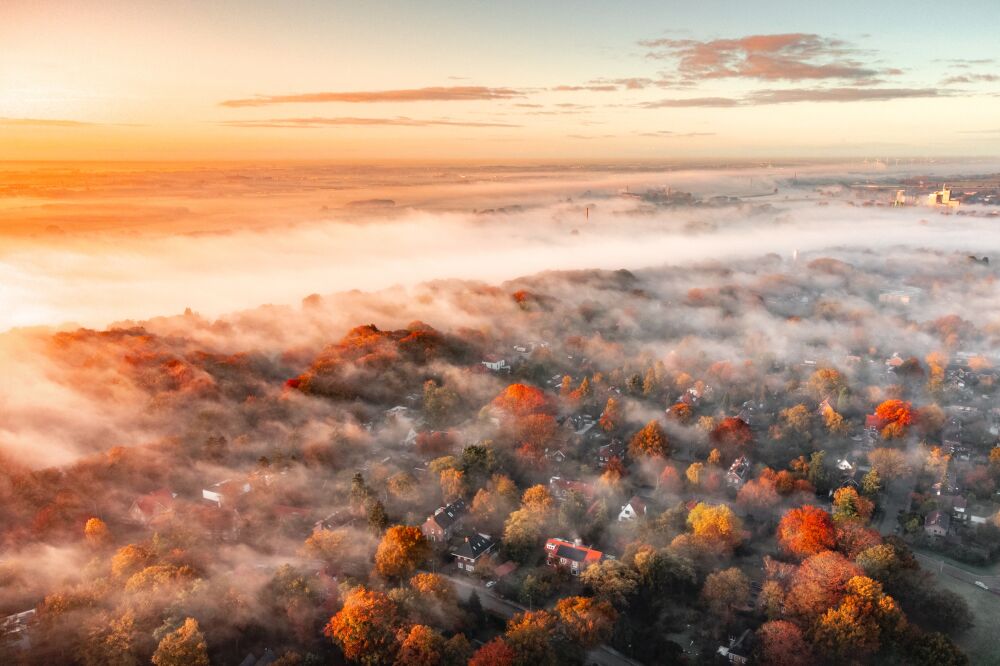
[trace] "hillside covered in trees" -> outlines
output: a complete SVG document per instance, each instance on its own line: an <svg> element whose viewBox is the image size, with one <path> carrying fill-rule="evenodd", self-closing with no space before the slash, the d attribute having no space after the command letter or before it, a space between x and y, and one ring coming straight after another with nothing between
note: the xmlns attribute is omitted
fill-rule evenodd
<svg viewBox="0 0 1000 666"><path fill-rule="evenodd" d="M298 307L267 306L210 321L193 312L98 330L26 329L5 333L0 345L8 372L0 407L0 664L548 664L715 663L939 665L977 663L977 638L994 619L976 616L966 600L975 593L997 608L1000 461L998 282L993 267L959 254L901 249L876 252L850 251L643 270L547 273L502 284L436 282L406 289L307 297Z"/></svg>

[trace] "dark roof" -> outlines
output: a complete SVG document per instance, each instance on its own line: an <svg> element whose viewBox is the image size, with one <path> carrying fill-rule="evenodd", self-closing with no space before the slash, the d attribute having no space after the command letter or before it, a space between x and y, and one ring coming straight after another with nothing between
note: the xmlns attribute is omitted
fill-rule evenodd
<svg viewBox="0 0 1000 666"><path fill-rule="evenodd" d="M481 534L475 534L466 538L462 544L451 553L453 556L474 559L491 548L495 543L493 539L487 535Z"/></svg>
<svg viewBox="0 0 1000 666"><path fill-rule="evenodd" d="M432 518L441 528L446 530L454 524L460 517L466 513L467 508L464 500L460 499L438 510Z"/></svg>
<svg viewBox="0 0 1000 666"><path fill-rule="evenodd" d="M587 551L582 549L567 545L559 545L556 550L556 554L558 557L577 562L581 562L585 560L587 556Z"/></svg>

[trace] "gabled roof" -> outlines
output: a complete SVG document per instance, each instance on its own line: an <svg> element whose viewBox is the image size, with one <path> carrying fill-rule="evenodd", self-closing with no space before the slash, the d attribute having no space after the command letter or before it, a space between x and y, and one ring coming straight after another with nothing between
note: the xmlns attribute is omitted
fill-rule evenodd
<svg viewBox="0 0 1000 666"><path fill-rule="evenodd" d="M546 550L550 552L557 557L579 563L595 563L600 561L603 557L603 552L581 545L577 545L559 538L552 538L547 541Z"/></svg>
<svg viewBox="0 0 1000 666"><path fill-rule="evenodd" d="M489 535L483 534L475 534L466 538L462 544L450 554L453 556L474 559L478 558L481 554L487 551L493 547L495 542Z"/></svg>
<svg viewBox="0 0 1000 666"><path fill-rule="evenodd" d="M447 530L466 513L467 507L464 500L460 499L444 507L439 508L431 518L441 529Z"/></svg>
<svg viewBox="0 0 1000 666"><path fill-rule="evenodd" d="M623 508L631 506L635 513L640 514L640 515L645 514L646 510L647 504L645 500L636 495L634 495Z"/></svg>

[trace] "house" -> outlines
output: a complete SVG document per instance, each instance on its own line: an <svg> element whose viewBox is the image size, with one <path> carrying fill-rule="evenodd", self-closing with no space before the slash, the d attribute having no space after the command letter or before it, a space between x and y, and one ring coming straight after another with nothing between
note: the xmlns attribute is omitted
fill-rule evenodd
<svg viewBox="0 0 1000 666"><path fill-rule="evenodd" d="M622 508L618 516L618 522L628 521L632 521L638 518L643 518L646 516L647 504L645 500L637 496L633 496Z"/></svg>
<svg viewBox="0 0 1000 666"><path fill-rule="evenodd" d="M731 465L726 475L726 482L728 486L737 489L741 487L745 482L750 469L750 460L745 456L740 456Z"/></svg>
<svg viewBox="0 0 1000 666"><path fill-rule="evenodd" d="M162 488L137 498L129 508L128 515L131 521L147 527L167 520L173 513L175 499L177 495L166 488Z"/></svg>
<svg viewBox="0 0 1000 666"><path fill-rule="evenodd" d="M247 482L242 483L232 480L225 480L202 490L202 498L207 501L212 503L221 508L224 504L230 504L240 495L251 492L251 485Z"/></svg>
<svg viewBox="0 0 1000 666"><path fill-rule="evenodd" d="M545 458L550 461L559 464L565 462L566 458L566 454L560 449L551 449L546 448L544 454Z"/></svg>
<svg viewBox="0 0 1000 666"><path fill-rule="evenodd" d="M602 552L583 545L579 539L572 542L558 538L549 538L545 546L547 566L565 568L574 576L578 576L591 565L598 563L605 557Z"/></svg>
<svg viewBox="0 0 1000 666"><path fill-rule="evenodd" d="M748 663L752 652L752 644L754 633L749 629L747 629L737 638L730 637L728 646L721 646L717 649L718 654L728 659L731 664L743 665Z"/></svg>
<svg viewBox="0 0 1000 666"><path fill-rule="evenodd" d="M584 481L564 479L558 476L552 476L549 482L549 491L553 498L559 501L563 501L568 497L569 493L575 491L579 493L587 500L593 499L595 492L594 486Z"/></svg>
<svg viewBox="0 0 1000 666"><path fill-rule="evenodd" d="M477 533L465 538L461 545L450 553L455 558L458 568L470 573L474 571L476 564L482 556L487 554L495 548L496 542L487 534Z"/></svg>
<svg viewBox="0 0 1000 666"><path fill-rule="evenodd" d="M610 443L600 446L597 453L597 467L601 469L605 469L612 458L616 458L621 461L624 459L626 448L622 440L615 438Z"/></svg>
<svg viewBox="0 0 1000 666"><path fill-rule="evenodd" d="M31 644L29 632L30 624L36 613L36 609L32 609L10 615L0 619L0 645L6 645L23 651L31 648Z"/></svg>
<svg viewBox="0 0 1000 666"><path fill-rule="evenodd" d="M511 367L508 363L506 359L497 356L489 355L480 363L490 370L497 373L504 372L508 373L511 371Z"/></svg>
<svg viewBox="0 0 1000 666"><path fill-rule="evenodd" d="M461 523L467 508L464 500L460 499L448 505L437 509L434 514L428 518L420 528L428 540L439 542L447 541L452 535L454 531Z"/></svg>
<svg viewBox="0 0 1000 666"><path fill-rule="evenodd" d="M968 511L969 518L969 522L974 525L980 525L993 520L998 512L997 505L990 502L984 503L976 503L971 506Z"/></svg>
<svg viewBox="0 0 1000 666"><path fill-rule="evenodd" d="M934 510L926 515L924 528L926 533L931 536L940 537L944 537L947 533L950 523L950 518L948 514L938 510Z"/></svg>

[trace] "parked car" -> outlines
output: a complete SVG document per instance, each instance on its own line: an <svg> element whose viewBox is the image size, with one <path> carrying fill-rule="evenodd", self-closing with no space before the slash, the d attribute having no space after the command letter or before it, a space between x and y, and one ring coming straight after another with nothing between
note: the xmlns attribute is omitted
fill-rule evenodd
<svg viewBox="0 0 1000 666"><path fill-rule="evenodd" d="M975 585L980 588L985 590L989 590L990 588L985 584L981 581L975 581Z"/></svg>
<svg viewBox="0 0 1000 666"><path fill-rule="evenodd" d="M489 580L491 581L486 582L485 586L487 589L491 589L495 586L497 581L493 580Z"/></svg>

